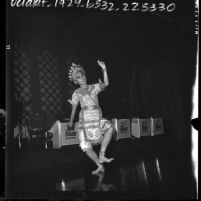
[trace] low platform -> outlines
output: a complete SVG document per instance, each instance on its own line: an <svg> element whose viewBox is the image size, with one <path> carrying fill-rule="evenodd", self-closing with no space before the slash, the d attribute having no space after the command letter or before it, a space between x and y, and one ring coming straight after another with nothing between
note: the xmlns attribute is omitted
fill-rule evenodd
<svg viewBox="0 0 201 201"><path fill-rule="evenodd" d="M64 146L59 149L43 150L27 151L17 152L13 154L13 158L14 164L13 163L14 172L21 173L34 170L68 164L85 160L87 160L87 158L78 145L67 145L69 146ZM152 137L143 137L139 139L135 138L125 139L121 139L117 141L111 141L108 147L107 155L117 158L121 155L128 154L128 153L134 156L137 155L143 154L144 152L148 152L153 151L157 149L164 149L172 146L171 140L165 135L159 135ZM98 154L100 145L95 145L94 149Z"/></svg>
<svg viewBox="0 0 201 201"><path fill-rule="evenodd" d="M173 142L166 134L153 137L146 137L139 139L123 139L116 142L112 141L108 149L107 156L116 158L111 164L105 164L105 172L98 175L92 175L91 173L96 167L92 161L82 152L78 145L65 146L58 150L48 150L39 152L21 153L15 153L13 156L13 165L8 175L7 189L7 197L12 198L57 199L78 199L82 200L121 199L196 199L196 187L192 172L191 153L190 151L191 147L189 141L185 141ZM99 150L100 146L93 147L97 153Z"/></svg>

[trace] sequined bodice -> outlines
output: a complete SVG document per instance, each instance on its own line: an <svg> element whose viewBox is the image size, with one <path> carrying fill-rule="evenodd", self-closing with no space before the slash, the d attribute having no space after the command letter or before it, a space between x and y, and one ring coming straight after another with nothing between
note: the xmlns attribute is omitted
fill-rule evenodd
<svg viewBox="0 0 201 201"><path fill-rule="evenodd" d="M91 84L93 85L88 85L88 89L87 90L83 90L80 88L79 88L73 93L72 100L73 103L76 104L79 102L80 102L81 108L90 107L95 105L99 105L97 94L100 92L100 88L99 84Z"/></svg>

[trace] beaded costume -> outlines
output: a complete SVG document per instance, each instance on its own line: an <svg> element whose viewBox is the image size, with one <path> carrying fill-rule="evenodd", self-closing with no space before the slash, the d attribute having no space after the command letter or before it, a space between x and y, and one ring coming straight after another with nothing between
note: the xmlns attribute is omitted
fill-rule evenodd
<svg viewBox="0 0 201 201"><path fill-rule="evenodd" d="M88 85L88 89L84 91L80 88L76 89L73 94L72 97L72 104L78 104L79 101L82 109L79 114L79 122L77 128L80 141L80 146L83 151L87 150L87 149L91 148L92 145L97 144L101 142L104 134L109 129L112 127L112 124L107 120L102 117L102 112L100 107L99 106L97 94L101 91L100 83L95 83L97 84Z"/></svg>

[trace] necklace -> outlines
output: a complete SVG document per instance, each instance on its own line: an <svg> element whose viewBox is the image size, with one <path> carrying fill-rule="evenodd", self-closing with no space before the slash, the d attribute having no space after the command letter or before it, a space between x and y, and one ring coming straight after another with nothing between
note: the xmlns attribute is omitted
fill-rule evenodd
<svg viewBox="0 0 201 201"><path fill-rule="evenodd" d="M87 84L86 87L82 88L81 89L83 95L87 94L89 86Z"/></svg>

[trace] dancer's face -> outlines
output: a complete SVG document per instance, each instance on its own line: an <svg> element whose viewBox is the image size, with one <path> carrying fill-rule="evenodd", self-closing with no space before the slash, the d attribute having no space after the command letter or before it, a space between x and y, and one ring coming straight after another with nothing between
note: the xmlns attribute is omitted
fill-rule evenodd
<svg viewBox="0 0 201 201"><path fill-rule="evenodd" d="M81 85L86 84L87 80L85 75L80 72L79 71L76 75L76 80L80 86Z"/></svg>

